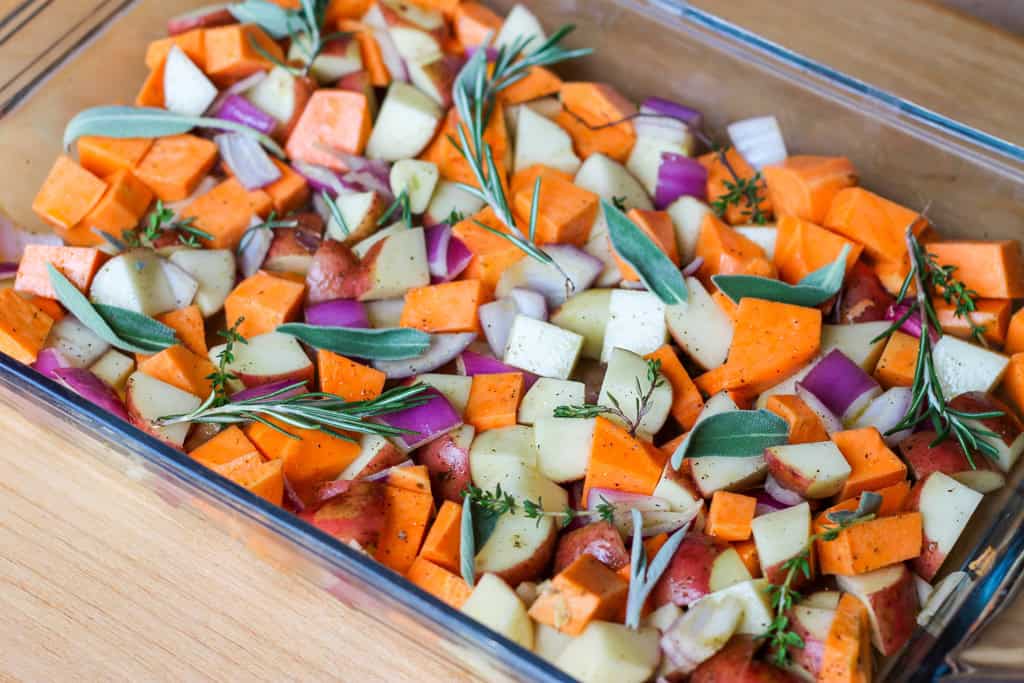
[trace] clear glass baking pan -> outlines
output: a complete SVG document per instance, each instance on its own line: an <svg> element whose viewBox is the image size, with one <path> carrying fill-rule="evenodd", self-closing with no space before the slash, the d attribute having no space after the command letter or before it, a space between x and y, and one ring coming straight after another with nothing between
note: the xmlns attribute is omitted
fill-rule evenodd
<svg viewBox="0 0 1024 683"><path fill-rule="evenodd" d="M576 23L570 45L597 47L596 56L563 69L567 78L610 81L636 100L655 94L677 99L704 111L710 132L719 134L728 121L760 114L777 115L792 153L843 154L852 159L865 186L916 209L930 203L929 214L943 235L962 237L1016 239L1024 235L1024 148L949 120L787 51L704 12L670 0L524 0L548 26ZM7 357L0 354L0 400L155 491L170 504L192 508L276 566L306 578L344 602L430 648L485 680L569 681L551 666L405 582L401 577L230 482ZM54 3L75 9L76 27L53 33L55 40L33 42L46 48L26 51L23 69L10 69L10 55L0 51L0 76L17 77L0 88L0 152L8 162L0 188L0 218L31 229L44 229L31 214L30 202L59 148L64 123L80 108L102 103L130 102L144 74L142 59L145 44L162 35L164 20L208 1L28 0L0 18L5 44L15 39L29 12L45 13ZM1024 468L1020 466L1005 488L987 499L948 566L965 570L959 588L899 655L884 665L885 681L992 678L1008 671L978 670L957 655L1010 600L1024 576ZM487 4L504 13L514 4L512 0L493 0Z"/></svg>

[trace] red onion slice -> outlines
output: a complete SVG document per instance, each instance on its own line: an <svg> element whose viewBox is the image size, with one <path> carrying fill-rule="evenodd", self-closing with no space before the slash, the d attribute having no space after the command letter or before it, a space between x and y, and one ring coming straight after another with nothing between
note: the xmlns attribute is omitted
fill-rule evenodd
<svg viewBox="0 0 1024 683"><path fill-rule="evenodd" d="M737 152L752 166L757 170L762 170L765 166L780 163L789 155L777 120L773 115L747 119L730 124L727 129L730 138Z"/></svg>
<svg viewBox="0 0 1024 683"><path fill-rule="evenodd" d="M514 320L519 313L515 303L508 299L495 300L479 307L478 312L479 322L493 353L497 356L503 356Z"/></svg>
<svg viewBox="0 0 1024 683"><path fill-rule="evenodd" d="M64 368L72 367L71 363L60 351L55 348L49 347L41 350L38 355L36 361L30 366L41 374L51 379L58 379L54 371Z"/></svg>
<svg viewBox="0 0 1024 683"><path fill-rule="evenodd" d="M19 263L9 262L0 262L0 280L13 279L17 274L19 267Z"/></svg>
<svg viewBox="0 0 1024 683"><path fill-rule="evenodd" d="M238 254L238 267L244 278L251 277L259 270L266 258L273 240L273 231L269 229L261 229L251 232ZM260 218L254 217L249 224L251 228L261 223Z"/></svg>
<svg viewBox="0 0 1024 683"><path fill-rule="evenodd" d="M786 507L791 507L803 503L804 499L797 493L785 488L780 484L770 475L768 475L765 482L764 489L766 494Z"/></svg>
<svg viewBox="0 0 1024 683"><path fill-rule="evenodd" d="M833 349L820 360L802 380L803 386L817 397L831 413L841 416L844 421L850 421L856 418L874 398L881 394L881 389L877 382L858 365L837 349Z"/></svg>
<svg viewBox="0 0 1024 683"><path fill-rule="evenodd" d="M447 263L448 273L445 278L445 282L453 280L463 273L470 263L474 255L462 241L456 237L452 236L449 242Z"/></svg>
<svg viewBox="0 0 1024 683"><path fill-rule="evenodd" d="M295 380L282 380L245 389L237 392L230 397L231 401L236 403L244 401L255 400L279 392L287 387L297 384ZM287 392L281 393L274 396L272 400L282 400L306 393L306 387L302 386L298 386Z"/></svg>
<svg viewBox="0 0 1024 683"><path fill-rule="evenodd" d="M426 229L425 234L429 270L432 277L442 280L448 276L448 256L451 233L451 226L444 224L439 224Z"/></svg>
<svg viewBox="0 0 1024 683"><path fill-rule="evenodd" d="M893 387L873 400L856 420L854 427L859 428L874 427L878 429L887 445L894 447L914 432L912 428L901 431L890 435L886 435L888 431L903 421L912 403L913 391L907 387Z"/></svg>
<svg viewBox="0 0 1024 683"><path fill-rule="evenodd" d="M253 137L236 133L226 133L215 136L215 140L223 160L237 179L249 191L260 189L280 179L281 173L264 149Z"/></svg>
<svg viewBox="0 0 1024 683"><path fill-rule="evenodd" d="M403 379L434 371L452 361L475 341L477 336L475 333L455 333L451 334L432 334L430 348L422 355L417 358L397 361L375 361L373 366L385 373L389 379Z"/></svg>
<svg viewBox="0 0 1024 683"><path fill-rule="evenodd" d="M676 102L661 98L655 97L650 97L643 102L641 109L674 119L694 128L700 128L703 122L703 116L701 112Z"/></svg>
<svg viewBox="0 0 1024 683"><path fill-rule="evenodd" d="M682 275L685 277L695 276L697 274L704 264L704 257L698 256L685 267L682 271Z"/></svg>
<svg viewBox="0 0 1024 683"><path fill-rule="evenodd" d="M269 114L260 109L244 97L236 94L230 94L214 111L214 117L239 123L267 135L271 134L277 128L277 121Z"/></svg>
<svg viewBox="0 0 1024 683"><path fill-rule="evenodd" d="M394 196L391 191L389 183L382 180L374 174L368 171L349 172L341 178L342 182L356 186L361 191L373 191L378 193L384 198L386 202L390 202L394 200Z"/></svg>
<svg viewBox="0 0 1024 683"><path fill-rule="evenodd" d="M26 246L30 245L53 246L61 246L64 242L59 236L53 233L32 233L16 227L7 219L0 215L0 259L12 262L20 261Z"/></svg>
<svg viewBox="0 0 1024 683"><path fill-rule="evenodd" d="M305 319L307 324L321 326L354 328L365 329L369 328L370 324L365 307L361 302L353 300L337 299L308 306L305 310Z"/></svg>
<svg viewBox="0 0 1024 683"><path fill-rule="evenodd" d="M226 100L234 95L240 95L256 86L267 77L267 72L263 71L259 71L233 84L221 92L211 104L207 111L210 112L217 112Z"/></svg>
<svg viewBox="0 0 1024 683"><path fill-rule="evenodd" d="M463 424L462 418L445 396L430 386L425 393L429 400L424 404L378 417L375 421L397 428L410 431L406 434L390 438L404 449L411 451L455 429Z"/></svg>
<svg viewBox="0 0 1024 683"><path fill-rule="evenodd" d="M82 368L67 367L63 368L57 368L52 371L53 378L90 402L124 420L128 421L128 415L123 403L115 391L90 371Z"/></svg>
<svg viewBox="0 0 1024 683"><path fill-rule="evenodd" d="M698 160L678 154L666 152L662 154L662 162L659 167L658 178L654 200L656 208L663 210L669 206L682 196L692 196L702 200L706 198L708 171Z"/></svg>
<svg viewBox="0 0 1024 683"><path fill-rule="evenodd" d="M546 300L541 294L525 288L513 288L508 294L508 298L514 302L517 309L520 314L537 320L546 321L548 318L548 312Z"/></svg>
<svg viewBox="0 0 1024 683"><path fill-rule="evenodd" d="M529 390L539 377L534 374L506 364L494 358L466 350L460 354L456 361L459 374L470 376L486 374L523 373L525 389Z"/></svg>
<svg viewBox="0 0 1024 683"><path fill-rule="evenodd" d="M325 191L333 197L349 193L353 190L344 184L335 172L327 167L294 160L292 164L293 169L305 178L316 195Z"/></svg>

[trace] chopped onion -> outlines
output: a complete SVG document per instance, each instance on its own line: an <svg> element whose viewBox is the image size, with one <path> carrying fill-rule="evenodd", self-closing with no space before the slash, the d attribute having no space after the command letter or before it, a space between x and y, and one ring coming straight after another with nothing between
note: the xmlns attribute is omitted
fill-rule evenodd
<svg viewBox="0 0 1024 683"><path fill-rule="evenodd" d="M677 103L659 98L654 97L646 99L639 110L641 115L633 121L637 137L662 140L668 143L686 146L693 137L691 129L699 129L702 122L702 113Z"/></svg>
<svg viewBox="0 0 1024 683"><path fill-rule="evenodd" d="M919 340L923 328L921 316L919 311L914 310L904 322L900 326L899 330ZM884 317L885 321L895 321L903 317L911 307L908 303L887 306ZM932 330L931 334L933 342L937 341L937 336Z"/></svg>
<svg viewBox="0 0 1024 683"><path fill-rule="evenodd" d="M643 525L642 534L645 538L662 534L670 534L692 522L702 510L701 506L696 505L685 511L655 511L642 513Z"/></svg>
<svg viewBox="0 0 1024 683"><path fill-rule="evenodd" d="M320 326L368 329L370 325L365 307L360 301L343 299L336 299L308 306L305 310L305 319L307 324Z"/></svg>
<svg viewBox="0 0 1024 683"><path fill-rule="evenodd" d="M292 164L293 169L305 178L316 196L325 191L333 197L351 193L355 190L350 186L345 184L334 171L326 167L295 160Z"/></svg>
<svg viewBox="0 0 1024 683"><path fill-rule="evenodd" d="M214 111L214 117L239 123L249 127L261 133L269 135L275 130L278 124L275 118L262 110L245 98L237 94L229 94Z"/></svg>
<svg viewBox="0 0 1024 683"><path fill-rule="evenodd" d="M801 504L805 501L799 494L786 488L780 484L771 475L767 475L764 488L766 494L784 506L789 507Z"/></svg>
<svg viewBox="0 0 1024 683"><path fill-rule="evenodd" d="M819 400L817 396L804 387L801 382L796 382L795 387L796 395L804 401L808 406L821 420L826 432L830 435L844 429L842 421L834 414Z"/></svg>
<svg viewBox="0 0 1024 683"><path fill-rule="evenodd" d="M448 276L448 253L451 234L451 226L447 224L439 224L425 229L425 235L429 270L432 277L442 280Z"/></svg>
<svg viewBox="0 0 1024 683"><path fill-rule="evenodd" d="M393 201L394 196L391 192L389 183L383 180L373 173L368 171L349 172L341 178L342 182L357 187L359 191L371 191L376 192L382 196L387 203Z"/></svg>
<svg viewBox="0 0 1024 683"><path fill-rule="evenodd" d="M375 361L373 366L385 373L388 379L403 379L434 371L452 361L474 342L477 336L475 333L453 333L451 334L435 334L431 336L431 345L425 353L417 358L395 361Z"/></svg>
<svg viewBox="0 0 1024 683"><path fill-rule="evenodd" d="M471 377L476 375L487 374L523 373L525 389L528 390L538 379L537 375L506 364L494 358L467 350L457 357L457 369L460 374Z"/></svg>
<svg viewBox="0 0 1024 683"><path fill-rule="evenodd" d="M429 400L421 405L377 417L375 421L400 429L409 430L408 434L392 437L393 441L406 450L413 450L455 429L463 424L462 418L443 394L432 387L428 387L425 393Z"/></svg>
<svg viewBox="0 0 1024 683"><path fill-rule="evenodd" d="M322 145L316 145L319 149L333 156L343 164L348 172L369 173L383 182L390 183L391 166L388 162L381 160L373 160L363 157L350 154L335 148Z"/></svg>
<svg viewBox="0 0 1024 683"><path fill-rule="evenodd" d="M782 503L764 491L759 491L754 496L757 502L755 509L755 517L780 511L792 506Z"/></svg>
<svg viewBox="0 0 1024 683"><path fill-rule="evenodd" d="M62 368L73 367L70 362L57 348L49 347L41 350L38 355L36 361L30 366L41 374L51 379L57 379L54 371Z"/></svg>
<svg viewBox="0 0 1024 683"><path fill-rule="evenodd" d="M450 281L462 274L469 265L473 257L473 253L468 248L461 240L453 236L449 239L447 266L448 272L444 281Z"/></svg>
<svg viewBox="0 0 1024 683"><path fill-rule="evenodd" d="M649 97L642 103L642 108L650 111L686 123L689 127L698 128L703 124L703 115L699 111L673 101L656 97Z"/></svg>
<svg viewBox="0 0 1024 683"><path fill-rule="evenodd" d="M682 271L682 275L686 277L695 276L704 264L704 259L702 256L698 256L685 267Z"/></svg>
<svg viewBox="0 0 1024 683"><path fill-rule="evenodd" d="M362 22L371 28L375 39L380 49L382 61L387 68L393 81L408 82L409 78L405 63L390 33L389 26L379 6L375 2L362 18Z"/></svg>
<svg viewBox="0 0 1024 683"><path fill-rule="evenodd" d="M854 420L867 406L872 400L881 394L881 389L877 382L858 365L837 349L833 349L820 360L802 380L803 386L817 397L828 410L848 422Z"/></svg>
<svg viewBox="0 0 1024 683"><path fill-rule="evenodd" d="M706 198L708 173L706 169L698 160L678 154L667 152L662 154L662 161L658 171L658 180L654 200L656 208L663 210L669 206L682 196L692 196L702 200Z"/></svg>
<svg viewBox="0 0 1024 683"><path fill-rule="evenodd" d="M0 280L13 279L17 274L19 267L19 263L7 262L0 262Z"/></svg>
<svg viewBox="0 0 1024 683"><path fill-rule="evenodd" d="M857 428L875 427L883 436L884 441L891 447L895 446L913 433L912 427L890 435L885 434L900 423L907 414L911 405L913 393L909 387L893 387L873 400L856 420L853 426Z"/></svg>
<svg viewBox="0 0 1024 683"><path fill-rule="evenodd" d="M281 173L262 146L253 137L236 133L225 133L216 136L215 140L224 161L241 184L250 191L262 188L280 179Z"/></svg>
<svg viewBox="0 0 1024 683"><path fill-rule="evenodd" d="M514 320L519 313L517 306L513 300L507 298L487 303L479 307L478 312L479 321L492 351L496 356L504 356L508 340Z"/></svg>
<svg viewBox="0 0 1024 683"><path fill-rule="evenodd" d="M23 254L25 247L29 245L56 246L62 246L63 240L54 233L34 233L15 227L13 223L0 215L0 259L12 262L19 261Z"/></svg>
<svg viewBox="0 0 1024 683"><path fill-rule="evenodd" d="M509 292L508 297L514 302L519 314L534 319L544 321L548 320L548 312L546 300L541 294L525 288L514 288Z"/></svg>
<svg viewBox="0 0 1024 683"><path fill-rule="evenodd" d="M498 49L490 46L485 47L482 45L478 45L474 46L469 46L464 49L465 57L467 61L473 58L477 51L484 48L486 51L486 57L488 62L493 62L497 59L498 53Z"/></svg>
<svg viewBox="0 0 1024 683"><path fill-rule="evenodd" d="M601 505L610 505L614 508L612 522L620 532L628 536L632 531L631 509L635 509L640 512L644 519L643 536L655 535L661 531L650 532L649 526L659 529L665 526L672 526L674 531L693 519L698 508L694 505L693 512L673 512L671 503L663 498L605 488L591 488L588 494L587 509L594 514L599 513Z"/></svg>
<svg viewBox="0 0 1024 683"><path fill-rule="evenodd" d="M234 403L251 400L258 399L280 391L285 388L297 384L296 380L281 380L245 389L235 393L229 398ZM306 392L306 387L297 385L294 389L274 396L274 400L291 398Z"/></svg>
<svg viewBox="0 0 1024 683"><path fill-rule="evenodd" d="M788 155L786 147L777 119L773 116L764 116L737 121L727 127L728 134L737 152L752 166L757 170L761 170L766 166L779 163L785 160Z"/></svg>
<svg viewBox="0 0 1024 683"><path fill-rule="evenodd" d="M90 402L127 421L128 415L123 403L115 391L87 369L70 367L53 369L52 374L53 378Z"/></svg>
<svg viewBox="0 0 1024 683"><path fill-rule="evenodd" d="M273 231L268 229L262 229L253 231L242 247L238 254L238 262L239 270L245 278L251 277L259 270L266 258L273 240ZM250 228L260 224L260 219L254 216L250 222Z"/></svg>
<svg viewBox="0 0 1024 683"><path fill-rule="evenodd" d="M565 302L568 297L565 275L554 266L531 259L523 259L508 270L499 282L497 290L501 297L515 286L525 285L529 289L542 295L550 307L556 307ZM573 285L572 292L577 294L589 288L604 269L605 265L601 260L573 246L556 244L544 246L544 250L569 277ZM507 285L508 279L515 283L512 288Z"/></svg>

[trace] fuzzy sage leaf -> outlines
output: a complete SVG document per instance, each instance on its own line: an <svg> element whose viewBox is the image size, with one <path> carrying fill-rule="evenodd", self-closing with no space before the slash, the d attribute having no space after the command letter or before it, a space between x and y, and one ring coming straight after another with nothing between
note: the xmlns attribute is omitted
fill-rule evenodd
<svg viewBox="0 0 1024 683"><path fill-rule="evenodd" d="M111 306L104 306L106 316L59 271L51 264L47 264L50 282L60 302L80 322L101 338L116 348L134 353L151 354L167 348L175 343L173 331L156 321L129 310ZM118 330L129 332L135 341L121 337ZM113 325L107 318L113 319Z"/></svg>
<svg viewBox="0 0 1024 683"><path fill-rule="evenodd" d="M281 39L289 36L291 32L291 15L287 10L267 0L244 0L244 1L232 4L227 8L234 18L243 24L250 23L257 25L275 39Z"/></svg>
<svg viewBox="0 0 1024 683"><path fill-rule="evenodd" d="M780 417L766 410L737 410L718 414L698 422L694 428L672 456L672 468L679 469L684 458L713 456L732 457L752 457L761 455L765 448L786 444L788 440L789 424Z"/></svg>
<svg viewBox="0 0 1024 683"><path fill-rule="evenodd" d="M746 275L716 275L711 278L714 284L734 302L739 303L742 298L755 298L807 307L817 306L827 301L837 294L842 287L850 245L845 245L837 258L831 263L807 275L795 286L776 279Z"/></svg>
<svg viewBox="0 0 1024 683"><path fill-rule="evenodd" d="M196 128L206 128L231 131L251 137L282 159L287 158L284 151L272 138L242 124L217 118L185 116L157 108L122 106L103 106L88 109L81 112L70 121L65 129L63 141L65 149L70 148L79 137L92 135L116 138L155 138L186 133Z"/></svg>
<svg viewBox="0 0 1024 683"><path fill-rule="evenodd" d="M352 357L384 361L409 359L418 357L429 349L431 336L423 331L408 328L370 329L319 326L300 323L288 323L278 327L277 331L292 336L313 347Z"/></svg>
<svg viewBox="0 0 1024 683"><path fill-rule="evenodd" d="M670 562L678 550L690 527L689 523L674 532L659 550L649 567L642 537L643 517L635 508L631 510L633 529L630 570L630 580L627 598L625 625L634 630L639 628L642 609L648 597L666 570Z"/></svg>
<svg viewBox="0 0 1024 683"><path fill-rule="evenodd" d="M672 305L686 303L688 299L688 290L681 272L658 246L631 221L627 216L610 202L602 198L601 205L607 220L610 239L617 254L633 268L645 286L667 305Z"/></svg>
<svg viewBox="0 0 1024 683"><path fill-rule="evenodd" d="M469 587L475 586L475 564L476 548L472 504L472 499L467 495L463 501L462 514L460 528L460 563L461 575Z"/></svg>

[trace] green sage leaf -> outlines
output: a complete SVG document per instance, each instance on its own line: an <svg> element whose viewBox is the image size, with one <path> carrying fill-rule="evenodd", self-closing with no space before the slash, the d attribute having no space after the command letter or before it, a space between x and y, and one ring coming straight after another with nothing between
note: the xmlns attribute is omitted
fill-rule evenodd
<svg viewBox="0 0 1024 683"><path fill-rule="evenodd" d="M666 256L664 252L623 213L610 202L602 198L601 205L607 220L610 239L617 254L632 267L646 287L668 305L687 303L688 298L688 290L680 269Z"/></svg>
<svg viewBox="0 0 1024 683"><path fill-rule="evenodd" d="M174 330L168 326L152 318L124 308L101 304L93 304L93 306L119 338L140 348L148 348L150 353L156 353L175 345L177 341Z"/></svg>
<svg viewBox="0 0 1024 683"><path fill-rule="evenodd" d="M847 259L850 249L850 245L845 245L835 261L807 275L795 286L776 279L746 275L716 275L712 277L714 284L734 302L739 303L742 298L755 298L807 307L815 307L827 301L837 294L841 288L844 280Z"/></svg>
<svg viewBox="0 0 1024 683"><path fill-rule="evenodd" d="M150 354L154 351L152 345L137 345L120 337L114 329L88 299L64 275L51 264L47 264L50 282L55 291L58 299L76 319L105 341L117 348L134 353ZM116 309L121 311L126 309Z"/></svg>
<svg viewBox="0 0 1024 683"><path fill-rule="evenodd" d="M471 588L475 585L475 564L476 548L472 498L466 496L463 501L463 505L460 529L460 566L462 577Z"/></svg>
<svg viewBox="0 0 1024 683"><path fill-rule="evenodd" d="M785 444L788 440L789 424L780 417L766 410L747 411L737 410L718 414L698 422L688 436L672 456L672 466L678 470L684 458L713 456L728 457L752 457L761 455L766 448Z"/></svg>
<svg viewBox="0 0 1024 683"><path fill-rule="evenodd" d="M228 11L241 23L251 23L256 24L275 39L281 39L289 36L292 32L291 23L291 14L283 8L266 0L244 0L227 7Z"/></svg>
<svg viewBox="0 0 1024 683"><path fill-rule="evenodd" d="M430 347L431 335L419 330L408 328L370 329L318 326L301 323L288 323L278 327L277 331L294 337L315 348L330 351L346 356L375 360L402 360L419 357Z"/></svg>
<svg viewBox="0 0 1024 683"><path fill-rule="evenodd" d="M284 150L271 138L243 124L215 118L185 116L157 108L122 106L101 106L82 111L69 122L65 130L63 142L67 150L79 137L92 135L116 138L155 138L186 133L198 127L236 132L253 138L281 159L286 158Z"/></svg>

